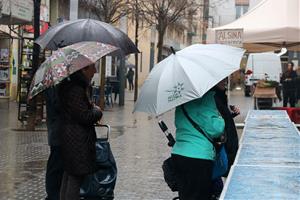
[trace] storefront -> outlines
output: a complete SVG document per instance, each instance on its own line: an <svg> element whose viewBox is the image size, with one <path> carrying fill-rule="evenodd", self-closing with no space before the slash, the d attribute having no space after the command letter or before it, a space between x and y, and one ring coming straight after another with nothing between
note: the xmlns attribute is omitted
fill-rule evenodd
<svg viewBox="0 0 300 200"><path fill-rule="evenodd" d="M6 1L0 1L0 61L0 98L5 99L5 102L11 100L17 100L19 103L26 104L28 88L31 78L30 70L32 66L33 29L33 0L10 0ZM49 0L41 0L41 8L40 12L41 26L41 33L45 32L48 28L49 22ZM8 57L6 60L2 61L2 58Z"/></svg>
<svg viewBox="0 0 300 200"><path fill-rule="evenodd" d="M0 100L1 106L9 106L9 100L17 100L18 80L18 68L20 57L19 53L21 37L20 36L20 26L26 24L32 23L33 11L33 0L11 0L7 1L2 1L0 4Z"/></svg>
<svg viewBox="0 0 300 200"><path fill-rule="evenodd" d="M11 64L10 60L11 56L11 42L12 40L9 34L2 32L0 32L0 101L6 101L6 102L10 99L11 73Z"/></svg>

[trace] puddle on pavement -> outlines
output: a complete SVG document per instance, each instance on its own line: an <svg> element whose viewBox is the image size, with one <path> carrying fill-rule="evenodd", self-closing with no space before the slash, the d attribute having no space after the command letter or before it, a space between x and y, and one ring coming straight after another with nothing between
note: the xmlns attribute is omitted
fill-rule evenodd
<svg viewBox="0 0 300 200"><path fill-rule="evenodd" d="M110 138L116 138L124 134L124 133L126 129L126 127L124 126L111 126L111 131L109 137ZM98 137L105 137L105 135L107 132L108 131L104 128L102 128L96 127L96 132Z"/></svg>
<svg viewBox="0 0 300 200"><path fill-rule="evenodd" d="M127 129L137 128L138 127L134 124L130 126L111 126L110 138L116 138L124 134ZM106 132L105 128L100 128L96 127L96 130L98 137L101 137L105 135L106 133Z"/></svg>

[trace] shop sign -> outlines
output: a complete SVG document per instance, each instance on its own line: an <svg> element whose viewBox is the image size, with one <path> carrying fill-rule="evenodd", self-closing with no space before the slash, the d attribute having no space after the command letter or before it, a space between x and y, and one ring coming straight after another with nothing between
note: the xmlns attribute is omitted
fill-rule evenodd
<svg viewBox="0 0 300 200"><path fill-rule="evenodd" d="M237 47L243 47L243 29L226 29L222 30L216 30L216 43L220 44L224 44Z"/></svg>
<svg viewBox="0 0 300 200"><path fill-rule="evenodd" d="M9 15L10 14L10 10L9 1L2 1L4 0L0 1L0 17L1 19L1 15Z"/></svg>
<svg viewBox="0 0 300 200"><path fill-rule="evenodd" d="M31 22L33 17L33 1L31 0L10 0L8 1L2 1L1 5L0 3L1 8L0 6L1 13L0 18L6 15L11 16L11 18L13 18L28 22Z"/></svg>
<svg viewBox="0 0 300 200"><path fill-rule="evenodd" d="M13 17L26 21L32 21L33 13L33 1L31 0L11 0L12 4L11 5L11 11L12 17Z"/></svg>

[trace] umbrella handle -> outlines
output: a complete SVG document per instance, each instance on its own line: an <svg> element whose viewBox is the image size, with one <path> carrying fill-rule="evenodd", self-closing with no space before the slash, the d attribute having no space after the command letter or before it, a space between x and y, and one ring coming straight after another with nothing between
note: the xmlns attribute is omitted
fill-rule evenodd
<svg viewBox="0 0 300 200"><path fill-rule="evenodd" d="M175 55L176 53L173 47L171 46L170 48L172 53Z"/></svg>
<svg viewBox="0 0 300 200"><path fill-rule="evenodd" d="M169 129L168 128L165 123L164 123L161 119L158 123L162 131L165 132Z"/></svg>
<svg viewBox="0 0 300 200"><path fill-rule="evenodd" d="M168 128L166 124L165 124L161 119L158 123L161 129L165 135L168 140L168 145L169 147L173 147L175 143L175 140L172 134L168 132Z"/></svg>

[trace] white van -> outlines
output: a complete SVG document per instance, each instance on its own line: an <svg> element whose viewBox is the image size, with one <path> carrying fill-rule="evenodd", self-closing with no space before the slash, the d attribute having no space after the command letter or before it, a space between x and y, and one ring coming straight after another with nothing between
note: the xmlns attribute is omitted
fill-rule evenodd
<svg viewBox="0 0 300 200"><path fill-rule="evenodd" d="M265 79L267 80L280 82L280 77L282 73L282 68L281 64L280 55L271 52L268 52L264 53L250 53L248 57L247 63L245 71L245 96L250 96L251 90L252 85L258 81L259 80Z"/></svg>

